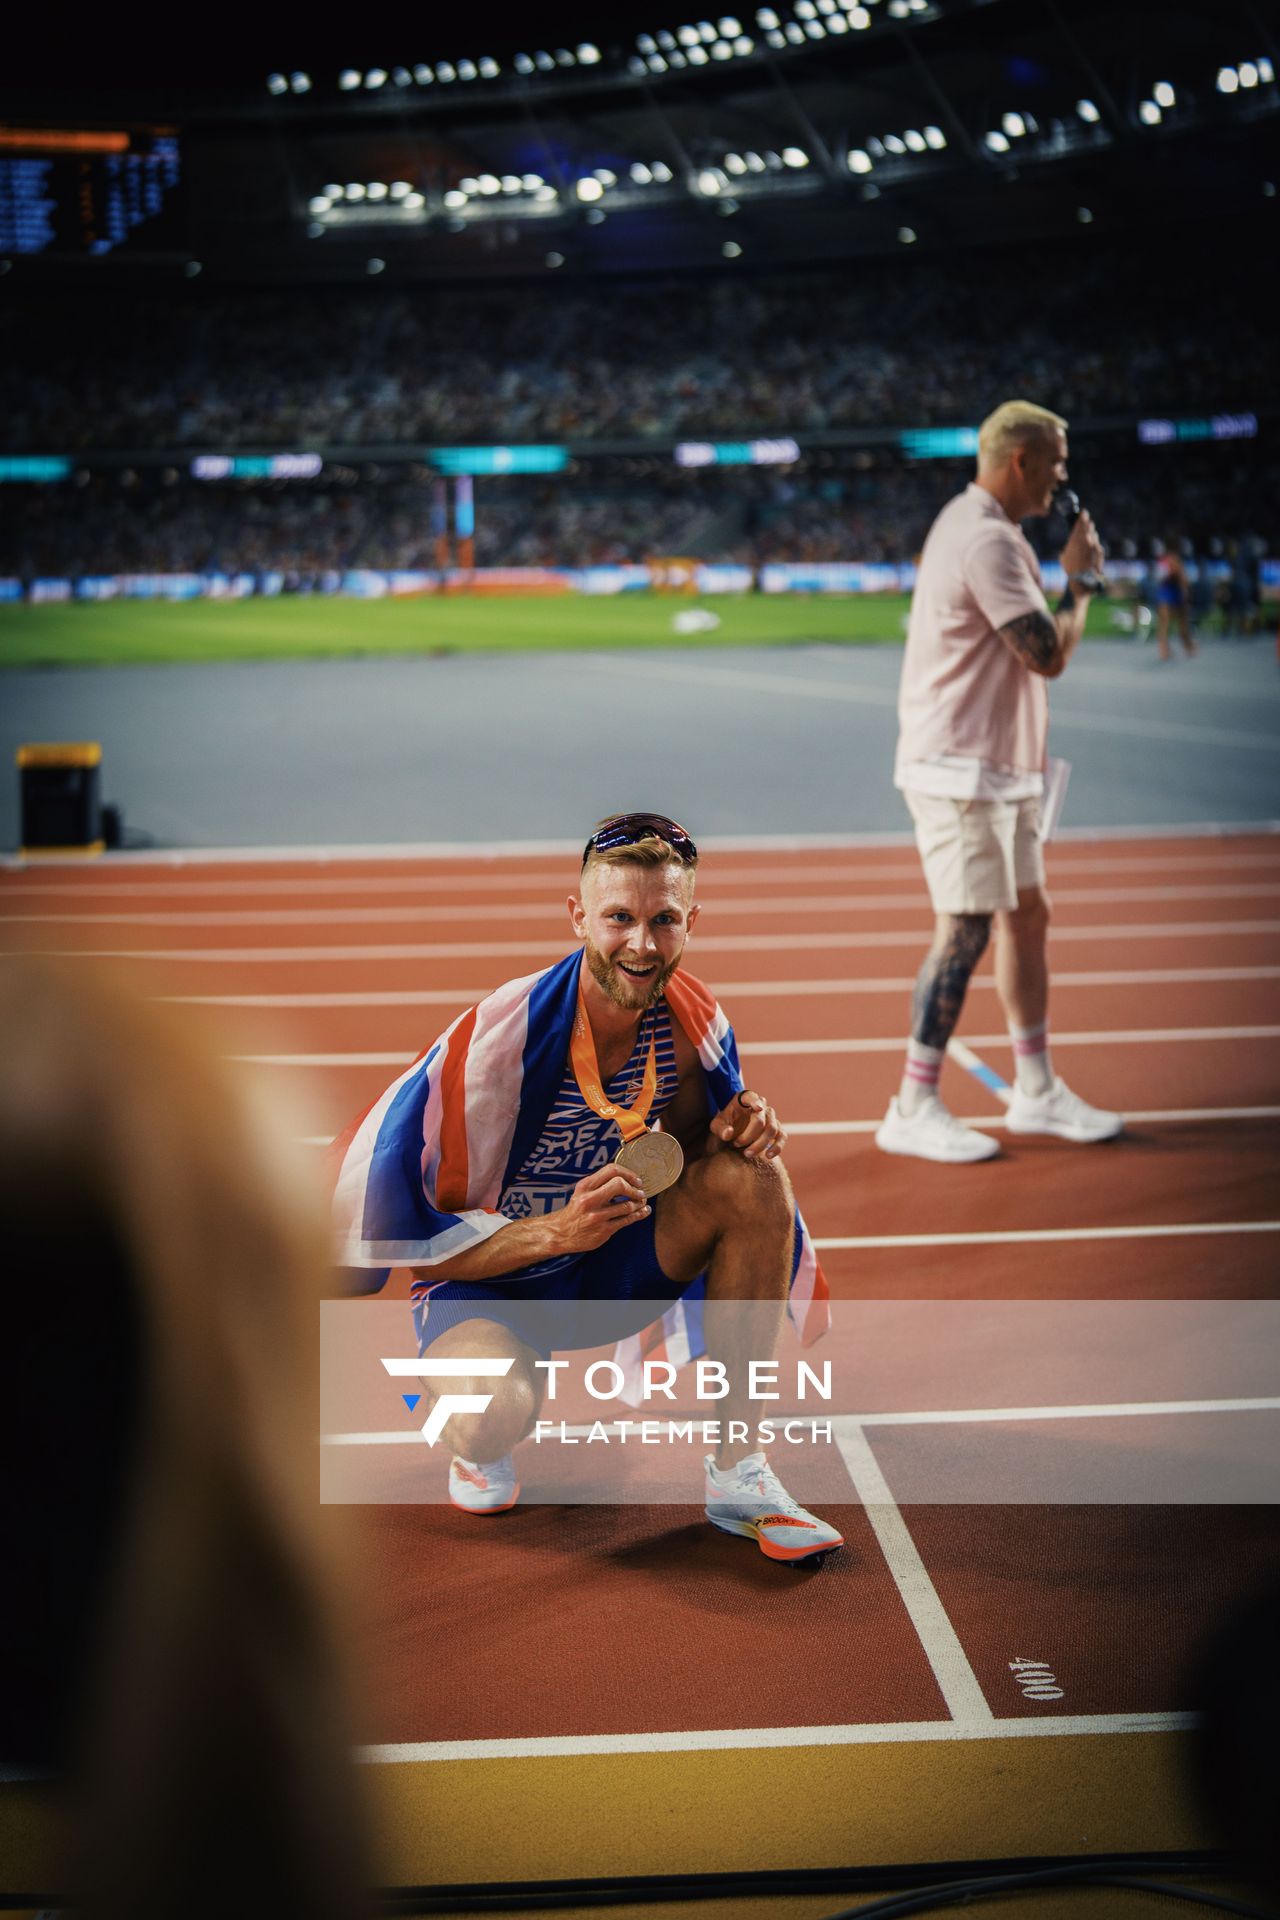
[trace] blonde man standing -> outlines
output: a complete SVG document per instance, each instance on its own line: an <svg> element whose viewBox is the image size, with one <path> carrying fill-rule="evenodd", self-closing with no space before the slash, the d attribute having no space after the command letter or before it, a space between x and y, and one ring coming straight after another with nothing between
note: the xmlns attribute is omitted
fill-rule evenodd
<svg viewBox="0 0 1280 1920"><path fill-rule="evenodd" d="M1055 612L1048 607L1036 558L1018 523L1048 513L1055 489L1067 480L1066 421L1028 400L999 405L980 427L977 477L939 513L924 545L911 613L899 698L900 734L894 776L912 815L936 922L934 942L917 978L903 1080L876 1137L881 1150L943 1162L977 1161L999 1153L998 1142L953 1117L936 1090L945 1050L958 1022L970 978L997 925L996 980L1014 1048L1018 1076L1006 1122L1013 1133L1050 1133L1075 1142L1103 1141L1122 1131L1122 1118L1087 1105L1053 1073L1048 1040L1047 902L1040 820L1048 718L1046 681L1062 675L1081 637L1103 550L1088 512L1079 515L1060 557L1069 583Z"/></svg>

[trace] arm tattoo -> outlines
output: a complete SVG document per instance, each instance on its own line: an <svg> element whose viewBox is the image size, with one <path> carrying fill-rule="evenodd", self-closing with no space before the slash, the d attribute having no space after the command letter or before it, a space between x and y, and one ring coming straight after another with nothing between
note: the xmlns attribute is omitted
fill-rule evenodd
<svg viewBox="0 0 1280 1920"><path fill-rule="evenodd" d="M912 1002L912 1038L920 1045L944 1049L957 1024L971 975L987 946L991 928L991 915L982 914L953 914L941 945L936 942L919 971Z"/></svg>
<svg viewBox="0 0 1280 1920"><path fill-rule="evenodd" d="M1034 610L1012 621L998 629L1000 638L1031 671L1043 675L1055 666L1059 651L1057 630L1053 621L1047 614Z"/></svg>

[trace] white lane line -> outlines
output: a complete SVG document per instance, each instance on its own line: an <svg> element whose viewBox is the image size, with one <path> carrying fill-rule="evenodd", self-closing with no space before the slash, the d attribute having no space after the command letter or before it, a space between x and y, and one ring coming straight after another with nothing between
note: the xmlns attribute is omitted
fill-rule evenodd
<svg viewBox="0 0 1280 1920"><path fill-rule="evenodd" d="M518 941L404 943L251 947L205 947L98 949L31 949L38 954L74 960L125 960L176 963L301 965L310 962L367 962L494 958L549 962L564 956L563 941ZM931 933L926 902L922 904L922 922L913 928L890 931L734 935L696 934L695 966L702 953L768 953L808 951L837 951L903 947L924 951ZM1237 921L1202 920L1189 922L1054 926L1053 945L1081 941L1207 938L1217 942L1224 938L1274 934L1280 930L1280 920L1256 919Z"/></svg>
<svg viewBox="0 0 1280 1920"><path fill-rule="evenodd" d="M566 916L563 902L548 898L535 903L457 903L446 905L399 904L382 907L328 907L119 912L4 913L3 924L63 926L125 926L213 928L402 925L505 923L516 917L562 924ZM710 895L700 900L704 910L725 915L757 915L783 908L789 913L808 916L909 911L923 906L919 889L904 893L836 895L830 893L781 899ZM1280 881L1212 884L1196 887L1178 886L1054 889L1056 904L1108 904L1239 899L1269 899L1280 896Z"/></svg>
<svg viewBox="0 0 1280 1920"><path fill-rule="evenodd" d="M875 1533L891 1575L918 1636L952 1719L970 1725L995 1718L867 1439L862 1430L844 1420L836 1426L835 1441L868 1520Z"/></svg>
<svg viewBox="0 0 1280 1920"><path fill-rule="evenodd" d="M1280 1038L1280 1026L1243 1026L1239 1027L1154 1029L1084 1032L1053 1032L1053 1047L1165 1044ZM408 1066L419 1054L402 1050L382 1051L346 1051L303 1053L235 1054L227 1056L239 1063L275 1067L325 1068L399 1067ZM896 1053L904 1046L901 1036L884 1038L836 1038L832 1039L743 1041L741 1051L744 1056L783 1057ZM1008 1033L970 1036L974 1046L1009 1046Z"/></svg>
<svg viewBox="0 0 1280 1920"><path fill-rule="evenodd" d="M1117 1240L1264 1234L1280 1232L1280 1220L1137 1225L1063 1229L1048 1229L939 1234L815 1237L814 1244L819 1251L886 1249L904 1247L1069 1243Z"/></svg>
<svg viewBox="0 0 1280 1920"><path fill-rule="evenodd" d="M487 985L475 984L464 988L321 993L157 996L166 1004L247 1009L346 1009L427 1006L470 1006L493 990ZM1137 986L1258 982L1280 979L1280 966L1264 966L1068 972L1053 972L1054 991L1072 987ZM910 993L916 983L913 975L882 978L850 978L767 981L709 982L720 999L821 997L846 995ZM970 981L969 993L997 989L994 975L984 974Z"/></svg>
<svg viewBox="0 0 1280 1920"><path fill-rule="evenodd" d="M1280 1411L1280 1397L1083 1404L1045 1406L884 1411L853 1414L834 1413L828 1417L834 1433L855 1437L863 1427L899 1427L968 1424L973 1425L1063 1421ZM320 1445L344 1448L424 1444L420 1428L401 1428L393 1430L330 1432L319 1435ZM602 1426L608 1436L642 1432L642 1420L618 1419L587 1424L566 1423L563 1429L565 1438L582 1440ZM794 1409L769 1415L775 1424L812 1417L812 1410Z"/></svg>
<svg viewBox="0 0 1280 1920"><path fill-rule="evenodd" d="M1182 1124L1196 1122L1248 1121L1280 1119L1280 1105L1229 1108L1190 1108L1125 1111L1124 1118L1128 1124ZM882 1117L862 1120L787 1122L787 1134L792 1137L852 1136L875 1134L882 1122ZM1007 1127L1007 1116L998 1114L960 1116L963 1125L992 1131L1004 1131ZM297 1145L328 1149L335 1135L297 1137Z"/></svg>
<svg viewBox="0 0 1280 1920"><path fill-rule="evenodd" d="M459 873L382 876L365 875L261 878L230 877L214 880L104 880L51 876L48 881L19 881L0 883L0 901L14 897L56 900L89 898L142 899L206 898L235 895L249 897L414 895L428 893L486 894L521 893L538 900L575 877L570 866L518 874ZM1050 856L1054 878L1105 875L1121 872L1212 872L1277 868L1280 851L1233 854L1210 848L1200 855L1131 855L1100 859L1064 857L1064 843L1056 840ZM764 889L833 883L872 884L887 880L919 880L921 867L914 861L812 866L791 860L773 870L763 859L757 867L720 875L721 880Z"/></svg>
<svg viewBox="0 0 1280 1920"><path fill-rule="evenodd" d="M664 660L661 670L662 678L746 691L881 708L897 706L897 689L722 666L680 664ZM1227 746L1275 752L1275 735L1207 726L1196 723L1136 718L1128 719L1112 714L1076 710L1053 703L1053 725L1144 738ZM654 668L649 664L600 656L581 656L581 665L602 673L654 681Z"/></svg>
<svg viewBox="0 0 1280 1920"><path fill-rule="evenodd" d="M1163 1734L1191 1730L1198 1722L1192 1713L1123 1713L1055 1717L1030 1714L1023 1718L899 1722L876 1725L828 1725L781 1728L743 1728L622 1734L479 1739L375 1745L357 1749L356 1757L361 1763L388 1765L492 1759L523 1759L636 1753L853 1746L941 1741L1040 1738L1047 1737Z"/></svg>

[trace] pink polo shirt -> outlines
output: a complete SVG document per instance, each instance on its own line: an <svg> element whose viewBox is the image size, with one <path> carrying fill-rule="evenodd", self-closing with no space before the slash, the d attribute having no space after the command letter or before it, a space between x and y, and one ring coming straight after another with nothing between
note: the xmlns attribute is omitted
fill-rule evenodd
<svg viewBox="0 0 1280 1920"><path fill-rule="evenodd" d="M924 545L912 604L899 695L900 734L893 778L898 787L958 798L1018 798L1040 793L1046 752L1048 708L1046 681L1023 665L1001 639L996 629L1031 611L1049 613L1037 560L1026 538L992 495L972 482L937 516Z"/></svg>

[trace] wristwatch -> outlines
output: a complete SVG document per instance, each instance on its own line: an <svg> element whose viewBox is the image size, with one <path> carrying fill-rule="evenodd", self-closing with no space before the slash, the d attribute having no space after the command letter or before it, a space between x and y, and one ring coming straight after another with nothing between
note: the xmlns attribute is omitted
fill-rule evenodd
<svg viewBox="0 0 1280 1920"><path fill-rule="evenodd" d="M1105 591L1105 580L1096 570L1090 570L1073 573L1068 576L1068 584L1085 592L1094 593Z"/></svg>

